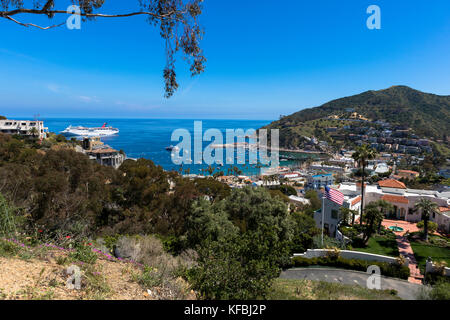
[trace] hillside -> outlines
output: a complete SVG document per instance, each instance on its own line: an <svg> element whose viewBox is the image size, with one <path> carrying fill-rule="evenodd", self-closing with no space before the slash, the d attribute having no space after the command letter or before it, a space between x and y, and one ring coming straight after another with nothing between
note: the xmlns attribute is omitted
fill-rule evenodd
<svg viewBox="0 0 450 320"><path fill-rule="evenodd" d="M342 119L347 118L354 112L358 113L371 121L383 120L394 126L404 126L410 128L417 136L430 138L434 140L443 139L445 133L450 131L450 96L440 96L421 92L405 86L394 86L387 89L376 91L367 91L360 94L331 101L318 107L304 109L270 124L265 128L280 128L280 145L284 147L294 147L302 142L302 135L311 136L319 133L317 120L327 118L331 116L337 116ZM336 120L334 123L324 123L324 125L332 125L340 127ZM342 125L346 125L345 121L340 121Z"/></svg>
<svg viewBox="0 0 450 320"><path fill-rule="evenodd" d="M0 239L0 268L2 276L0 280L0 300L10 299L17 300L139 300L149 300L196 299L196 295L182 278L175 274L174 270L180 265L180 258L177 259L165 253L159 240L153 237L122 237L118 244L122 253L130 254L132 259L117 258L107 253L107 248L98 242L80 245L70 240L65 241L66 247L49 243L39 243L28 236L26 243L11 239ZM78 290L67 288L66 284L70 278L69 272L70 268L78 268L80 272L80 286ZM143 264L133 259L146 262ZM32 245L27 244L31 241Z"/></svg>

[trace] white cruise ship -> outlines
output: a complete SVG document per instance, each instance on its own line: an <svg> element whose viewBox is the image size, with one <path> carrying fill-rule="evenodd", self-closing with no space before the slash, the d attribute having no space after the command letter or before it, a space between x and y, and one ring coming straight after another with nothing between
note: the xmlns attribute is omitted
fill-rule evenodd
<svg viewBox="0 0 450 320"><path fill-rule="evenodd" d="M79 136L85 137L104 136L114 135L119 133L119 129L111 127L106 127L107 123L104 123L102 127L95 127L91 128L79 126L75 127L70 126L65 129L60 133L68 137Z"/></svg>

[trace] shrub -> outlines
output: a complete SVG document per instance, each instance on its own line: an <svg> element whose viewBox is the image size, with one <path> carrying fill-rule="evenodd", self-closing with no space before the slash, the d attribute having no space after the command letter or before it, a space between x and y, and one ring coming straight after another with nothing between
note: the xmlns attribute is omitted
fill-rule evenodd
<svg viewBox="0 0 450 320"><path fill-rule="evenodd" d="M5 257L10 257L14 256L18 254L20 250L20 248L17 244L4 240L0 239L0 256Z"/></svg>
<svg viewBox="0 0 450 320"><path fill-rule="evenodd" d="M16 210L9 205L4 197L0 193L0 236L8 237L13 236L17 233L19 225L21 224L20 218L16 215Z"/></svg>
<svg viewBox="0 0 450 320"><path fill-rule="evenodd" d="M303 267L315 265L327 266L347 269L361 271L367 271L367 268L371 265L376 265L380 267L381 274L390 277L394 277L404 279L408 279L410 272L408 267L395 263L378 262L353 259L347 259L340 257L321 257L308 259L303 257L295 257L292 259L294 267Z"/></svg>
<svg viewBox="0 0 450 320"><path fill-rule="evenodd" d="M84 271L84 280L86 287L86 291L88 295L89 299L98 300L103 300L109 298L112 293L112 290L109 285L105 278L102 274L102 272L96 271L93 266L88 266Z"/></svg>
<svg viewBox="0 0 450 320"><path fill-rule="evenodd" d="M160 287L160 297L164 299L185 299L189 291L185 282L179 279L180 274L185 274L185 270L193 265L196 258L194 250L184 251L178 257L174 257L165 251L162 243L157 237L151 236L135 236L131 237L122 237L117 241L116 250L120 257L124 258L128 258L144 265L142 272L132 274L132 279L138 283L146 289L156 287Z"/></svg>
<svg viewBox="0 0 450 320"><path fill-rule="evenodd" d="M438 226L437 223L430 221L428 221L428 231L429 233L433 233L437 230ZM424 221L422 220L416 224L418 228L422 230L423 232L424 226Z"/></svg>
<svg viewBox="0 0 450 320"><path fill-rule="evenodd" d="M429 295L432 300L450 300L450 282L446 281L439 281L438 283L434 285Z"/></svg>
<svg viewBox="0 0 450 320"><path fill-rule="evenodd" d="M76 261L79 261L90 264L94 264L97 260L97 254L92 251L91 247L86 245L83 243L77 243L75 247L75 251L71 252L69 255L70 258Z"/></svg>

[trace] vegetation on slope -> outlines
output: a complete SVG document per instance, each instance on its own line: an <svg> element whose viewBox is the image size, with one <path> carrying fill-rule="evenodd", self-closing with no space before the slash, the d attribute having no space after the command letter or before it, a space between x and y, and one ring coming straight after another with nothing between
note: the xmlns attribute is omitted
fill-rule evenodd
<svg viewBox="0 0 450 320"><path fill-rule="evenodd" d="M280 129L280 145L286 147L298 146L302 140L302 136L309 136L314 135L319 137L324 134L322 129L331 126L345 125L345 122L326 119L320 122L319 119L326 118L331 115L344 116L356 112L373 121L384 120L391 124L409 127L419 136L446 140L446 134L449 130L450 116L450 96L440 96L418 91L405 86L394 86L384 90L375 91L371 90L360 94L331 101L319 107L304 109L291 115L283 117L266 127L270 129L276 128Z"/></svg>

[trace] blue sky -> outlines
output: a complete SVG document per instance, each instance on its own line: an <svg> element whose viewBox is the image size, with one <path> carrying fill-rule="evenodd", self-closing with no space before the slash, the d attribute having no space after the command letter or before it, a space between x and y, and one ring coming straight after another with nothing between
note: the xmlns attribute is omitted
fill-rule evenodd
<svg viewBox="0 0 450 320"><path fill-rule="evenodd" d="M23 27L0 18L0 113L12 117L31 117L38 112L42 117L171 118L277 119L281 113L286 115L307 107L317 106L330 100L366 91L386 88L392 85L407 85L422 91L445 95L450 95L450 2L446 0L423 1L403 0L349 0L345 1L331 0L304 1L294 0L205 0L201 21L206 33L202 46L208 60L205 73L196 78L190 78L187 67L180 57L178 65L180 88L172 99L163 98L162 70L165 64L163 43L157 30L150 26L143 17L116 19L99 19L95 22L82 23L82 30L69 30L64 27L45 31ZM367 6L377 4L381 9L381 30L369 30L366 26ZM138 1L107 0L102 12L134 11ZM25 22L35 17L23 15L15 17ZM47 18L37 20L43 25L52 24ZM53 22L63 22L66 17L58 17Z"/></svg>

